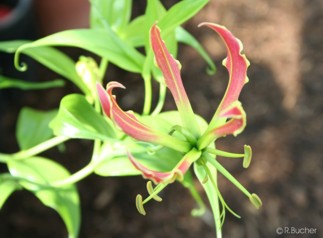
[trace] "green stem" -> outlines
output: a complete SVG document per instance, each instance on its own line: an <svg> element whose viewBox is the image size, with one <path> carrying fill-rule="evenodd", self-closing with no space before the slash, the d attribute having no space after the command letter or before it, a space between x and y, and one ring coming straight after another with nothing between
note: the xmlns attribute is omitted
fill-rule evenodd
<svg viewBox="0 0 323 238"><path fill-rule="evenodd" d="M149 115L151 109L152 97L152 88L151 77L150 75L148 76L144 76L144 80L145 96L144 102L143 113L145 115Z"/></svg>
<svg viewBox="0 0 323 238"><path fill-rule="evenodd" d="M219 196L217 192L213 194L213 196L214 202L210 204L214 204L213 210L213 214L215 222L216 230L216 237L218 238L222 238L222 226L220 209L219 202ZM206 172L211 181L212 185L215 189L218 189L217 180L216 175L217 177L217 173L211 173L207 166L204 166Z"/></svg>
<svg viewBox="0 0 323 238"><path fill-rule="evenodd" d="M95 140L94 143L92 156L91 161L88 165L84 167L80 170L70 176L66 178L52 183L51 185L57 187L65 186L69 185L74 184L80 181L86 177L93 173L96 168L100 163L101 161L98 160L97 156L99 155L99 151L101 148L101 141L99 140Z"/></svg>
<svg viewBox="0 0 323 238"><path fill-rule="evenodd" d="M93 151L91 161L96 161L98 160L97 156L98 158L99 154L101 147L101 141L99 140L95 140L94 143Z"/></svg>
<svg viewBox="0 0 323 238"><path fill-rule="evenodd" d="M91 174L95 169L98 164L97 162L91 161L88 165L82 168L82 169L68 177L68 178L51 183L52 186L57 187L67 186L73 184L74 184L80 181Z"/></svg>
<svg viewBox="0 0 323 238"><path fill-rule="evenodd" d="M99 154L99 150L101 149L101 141L99 140L95 140L94 143L92 156L91 161L89 164L67 178L62 180L57 181L53 183L52 182L52 186L59 187L74 184L80 181L91 174L92 174L96 167L98 166L99 162L97 158ZM100 65L100 80L102 83L104 75L108 65L108 60L104 58L102 58ZM100 113L101 109L100 102L97 100L95 100L94 105L95 110Z"/></svg>
<svg viewBox="0 0 323 238"><path fill-rule="evenodd" d="M71 138L69 138L62 136L58 136L52 138L33 147L25 150L20 151L12 155L13 158L18 159L23 159L28 158L32 156L34 156L49 149L62 143L70 139Z"/></svg>
<svg viewBox="0 0 323 238"><path fill-rule="evenodd" d="M156 107L152 113L152 115L156 115L160 113L164 105L166 96L167 88L166 86L161 83L160 84L159 93L159 97Z"/></svg>
<svg viewBox="0 0 323 238"><path fill-rule="evenodd" d="M230 181L239 189L249 198L251 196L250 192L245 189L243 185L235 178L231 175L231 173L226 170L218 161L213 158L208 156L207 159L208 162L210 163L222 174Z"/></svg>
<svg viewBox="0 0 323 238"><path fill-rule="evenodd" d="M9 180L17 182L17 183L22 182L28 183L34 185L41 187L47 187L49 186L41 183L40 183L30 180L29 179L24 177L20 177L14 176L8 173L4 174L1 174L1 178L5 180ZM20 188L20 185L19 186Z"/></svg>
<svg viewBox="0 0 323 238"><path fill-rule="evenodd" d="M108 64L108 60L106 58L102 58L101 63L100 61L99 72L100 78L100 82L102 82L106 71L107 69Z"/></svg>
<svg viewBox="0 0 323 238"><path fill-rule="evenodd" d="M10 159L10 155L0 153L0 163L8 163Z"/></svg>
<svg viewBox="0 0 323 238"><path fill-rule="evenodd" d="M214 155L230 158L243 158L244 156L244 154L240 154L232 153L216 149L211 148L207 148L206 151Z"/></svg>

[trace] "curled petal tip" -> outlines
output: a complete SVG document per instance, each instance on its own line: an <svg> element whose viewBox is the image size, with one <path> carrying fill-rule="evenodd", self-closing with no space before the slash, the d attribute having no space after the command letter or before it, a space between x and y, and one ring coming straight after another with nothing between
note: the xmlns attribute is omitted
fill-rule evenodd
<svg viewBox="0 0 323 238"><path fill-rule="evenodd" d="M98 95L104 112L110 119L113 115L112 112L114 104L116 104L115 99L115 98L112 94L112 90L115 88L120 88L125 89L125 86L120 83L115 81L112 81L107 84L106 89L104 89L102 85L98 83L96 84Z"/></svg>
<svg viewBox="0 0 323 238"><path fill-rule="evenodd" d="M213 26L220 27L226 29L228 29L226 27L215 23L207 22L203 22L199 24L198 23L198 27L206 26L210 27Z"/></svg>
<svg viewBox="0 0 323 238"><path fill-rule="evenodd" d="M112 89L116 88L120 88L125 89L127 88L122 84L116 81L112 81L108 83L106 87L107 92L109 93L113 90Z"/></svg>

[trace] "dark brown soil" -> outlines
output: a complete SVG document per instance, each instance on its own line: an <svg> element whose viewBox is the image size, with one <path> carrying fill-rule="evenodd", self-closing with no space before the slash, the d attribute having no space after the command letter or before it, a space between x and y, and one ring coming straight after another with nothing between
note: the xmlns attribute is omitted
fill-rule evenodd
<svg viewBox="0 0 323 238"><path fill-rule="evenodd" d="M224 47L214 32L206 28L196 28L197 24L204 21L216 22L224 25L243 41L245 52L251 63L249 74L250 81L243 90L241 100L248 116L248 124L246 130L236 138L228 137L220 140L217 145L220 149L241 152L244 144L250 144L253 149L253 159L250 167L246 170L236 161L231 161L220 158L223 165L251 191L257 193L263 201L263 206L259 211L252 207L246 197L224 178L220 177L220 189L226 201L243 219L238 219L229 214L223 228L224 237L242 238L303 237L322 237L323 211L323 145L323 0L266 0L262 1L252 0L239 1L231 0L212 0L207 7L185 26L191 32L201 41L219 67L215 76L205 75L206 64L193 50L184 46L180 48L179 58L182 63L182 73L184 82L195 111L209 120L212 116L224 92L227 81L227 73L221 62L225 55ZM145 181L140 177L116 178L104 178L93 175L78 184L82 206L82 226L80 236L85 238L128 237L156 238L161 237L204 237L215 237L214 228L210 212L201 218L192 218L189 211L196 206L188 192L177 183L168 187L162 194L164 201L160 203L150 202L146 208L148 214L144 217L137 213L134 202L137 193L145 194ZM0 212L0 237L11 238L43 237L52 238L67 237L64 225L57 214L44 206L28 192L21 191L13 194ZM26 105L41 109L56 108L61 97L75 89L69 83L67 88L44 91L23 92L10 90L1 93L1 129L0 152L14 152L17 148L14 136L14 130L17 114L20 107ZM47 154L56 158L72 172L78 170L90 160L91 144L87 141L72 141L67 144L66 155L53 151ZM125 108L140 109L142 105L142 85L137 76L129 75L111 67L109 71L114 79L121 80L129 89L120 100ZM278 227L312 228L317 230L315 234L287 234L277 235L276 231ZM166 109L174 109L174 104L170 97L166 104ZM0 170L5 171L3 165Z"/></svg>

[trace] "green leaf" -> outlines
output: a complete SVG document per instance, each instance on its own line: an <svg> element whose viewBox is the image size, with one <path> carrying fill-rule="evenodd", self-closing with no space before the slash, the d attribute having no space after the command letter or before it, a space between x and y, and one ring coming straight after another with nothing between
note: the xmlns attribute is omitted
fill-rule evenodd
<svg viewBox="0 0 323 238"><path fill-rule="evenodd" d="M166 10L159 0L152 0L147 2L147 6L145 12L145 18L144 23L142 27L144 31L144 43L146 54L147 55L144 64L142 73L142 77L146 80L151 80L151 73L155 76L154 78L161 83L162 83L163 78L161 73L159 69L155 66L154 61L154 55L152 49L150 45L150 30L153 24L157 22L166 14ZM172 53L176 56L173 51ZM177 44L177 42L174 43Z"/></svg>
<svg viewBox="0 0 323 238"><path fill-rule="evenodd" d="M203 7L204 7L208 0L184 0L172 6L167 12L158 0L152 0L148 2L146 12L146 16L147 32L150 28L158 19L158 25L161 29L161 33L164 40L168 49L175 58L177 54L177 42L175 38L175 34L174 30L183 23L192 17ZM147 76L152 72L155 77L154 77L158 82L160 79L160 73L156 73L157 67L153 64L152 55L152 50L149 43L148 35L146 39L145 47L147 54L146 60L144 65L142 74L144 78L148 78Z"/></svg>
<svg viewBox="0 0 323 238"><path fill-rule="evenodd" d="M145 11L146 23L147 30L149 30L153 24L157 21L158 21L166 14L166 10L165 8L160 1L161 0L151 0L147 2L147 6Z"/></svg>
<svg viewBox="0 0 323 238"><path fill-rule="evenodd" d="M210 74L214 74L216 70L216 67L213 61L212 60L201 45L200 44L191 34L181 27L177 27L175 33L176 31L176 40L182 43L184 43L190 46L196 50L208 64L209 67L207 71L209 75Z"/></svg>
<svg viewBox="0 0 323 238"><path fill-rule="evenodd" d="M32 147L52 137L53 133L49 127L49 123L54 117L57 113L57 110L45 111L41 111L25 107L21 111L18 118L17 125L16 135L19 146L21 150L24 150Z"/></svg>
<svg viewBox="0 0 323 238"><path fill-rule="evenodd" d="M166 34L170 31L172 31L177 27L182 24L195 15L210 1L208 0L183 0L171 7L167 12L160 20L159 24L158 25L164 33L161 34Z"/></svg>
<svg viewBox="0 0 323 238"><path fill-rule="evenodd" d="M90 0L91 4L90 21L91 28L105 28L105 24L107 24L116 32L118 32L124 28L128 23L130 19L131 15L132 4L132 0L117 0L119 1L111 0Z"/></svg>
<svg viewBox="0 0 323 238"><path fill-rule="evenodd" d="M144 15L137 17L128 24L123 31L119 33L119 36L130 45L134 47L140 47L145 45L145 38L148 33L147 30L149 29L146 27L146 21L147 17Z"/></svg>
<svg viewBox="0 0 323 238"><path fill-rule="evenodd" d="M17 49L15 57L15 66L24 71L24 67L19 66L19 57L21 53L30 53L28 50L46 46L61 46L78 47L87 50L104 58L122 68L131 72L141 72L144 59L143 55L120 39L112 30L107 29L103 30L99 29L73 29L75 30L70 30L59 32L22 46Z"/></svg>
<svg viewBox="0 0 323 238"><path fill-rule="evenodd" d="M65 54L51 47L47 47L43 46L45 47L29 48L23 52L48 68L61 75L75 84L85 93L89 92L88 91L87 86L81 81L75 70L75 65L74 61ZM23 47L27 44L32 44L32 42L23 40L17 40L11 41L0 42L0 51L8 53L15 53L18 48ZM39 86L35 84L35 85L22 84L21 82L16 82L13 87L18 87L24 89L32 89L48 88L52 85L49 82L43 83ZM59 81L55 80L53 83L54 86L63 84Z"/></svg>
<svg viewBox="0 0 323 238"><path fill-rule="evenodd" d="M72 82L76 85L86 94L89 92L87 85L81 80L77 73L75 69L75 63L70 57L58 50L52 47L43 46L35 47L28 47L33 44L33 43L29 43L22 46L16 51L15 60L18 60L18 56L20 53L20 49L24 49L23 52L48 68L53 71L61 75ZM15 62L16 65L19 62Z"/></svg>
<svg viewBox="0 0 323 238"><path fill-rule="evenodd" d="M8 53L14 53L18 47L19 48L22 45L30 42L31 41L23 40L14 40L10 41L4 41L0 42L0 51Z"/></svg>
<svg viewBox="0 0 323 238"><path fill-rule="evenodd" d="M24 90L29 90L46 89L50 88L61 87L65 85L64 81L59 79L46 82L32 82L16 79L9 78L4 76L0 75L0 89L11 88L18 88Z"/></svg>
<svg viewBox="0 0 323 238"><path fill-rule="evenodd" d="M21 186L14 180L10 178L12 176L9 174L1 174L0 177L0 189L1 193L0 198L0 210L10 195L15 191L19 189L20 189Z"/></svg>
<svg viewBox="0 0 323 238"><path fill-rule="evenodd" d="M35 196L45 205L57 211L66 225L70 238L76 238L78 235L80 224L80 203L78 193L75 185L71 185L59 188L53 187L50 184L55 181L64 179L70 176L69 172L63 167L57 163L48 159L39 157L32 157L26 160L11 160L8 164L9 171L13 177L21 178L20 183L24 188L34 193Z"/></svg>
<svg viewBox="0 0 323 238"><path fill-rule="evenodd" d="M109 176L129 176L140 175L140 173L131 163L127 156L117 156L115 157L110 157L105 160L96 168L94 172L98 175L106 177Z"/></svg>
<svg viewBox="0 0 323 238"><path fill-rule="evenodd" d="M115 135L113 127L103 117L103 116L96 112L92 106L87 101L84 96L77 94L70 94L63 98L60 104L59 111L57 115L50 124L50 128L52 128L55 135L60 135L72 138L95 139L100 139L105 140L113 138Z"/></svg>
<svg viewBox="0 0 323 238"><path fill-rule="evenodd" d="M100 157L99 155L100 164L95 171L98 175L105 176L122 176L137 175L141 173L134 167L130 161L127 156L127 152L131 153L136 159L139 162L150 169L163 172L171 171L175 166L181 159L183 155L180 153L174 150L166 148L161 148L157 146L147 143L139 143L130 139L119 143L119 142L114 144L108 143L104 144L101 150Z"/></svg>

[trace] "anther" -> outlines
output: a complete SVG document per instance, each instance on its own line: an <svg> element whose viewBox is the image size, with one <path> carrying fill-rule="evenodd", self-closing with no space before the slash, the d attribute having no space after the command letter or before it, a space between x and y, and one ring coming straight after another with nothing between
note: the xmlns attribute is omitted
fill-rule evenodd
<svg viewBox="0 0 323 238"><path fill-rule="evenodd" d="M245 145L244 147L244 151L243 166L244 168L248 168L251 162L252 154L252 150L250 146L249 145Z"/></svg>
<svg viewBox="0 0 323 238"><path fill-rule="evenodd" d="M147 190L150 196L151 195L154 193L154 187L153 189L152 182L150 181L148 181L146 185ZM163 201L161 200L163 199L156 194L151 197L156 201L159 202Z"/></svg>
<svg viewBox="0 0 323 238"><path fill-rule="evenodd" d="M146 212L143 205L142 197L139 193L136 197L136 207L139 213L145 216L146 214Z"/></svg>

